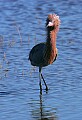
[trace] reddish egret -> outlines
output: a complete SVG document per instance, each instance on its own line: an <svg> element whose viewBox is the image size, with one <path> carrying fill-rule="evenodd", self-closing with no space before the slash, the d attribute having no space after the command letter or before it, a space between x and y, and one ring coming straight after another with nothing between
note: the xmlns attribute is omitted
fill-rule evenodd
<svg viewBox="0 0 82 120"><path fill-rule="evenodd" d="M41 79L43 79L43 81L46 87L46 92L48 89L48 87L45 81L41 71L42 69L42 67L49 66L47 65L51 64L56 60L58 52L56 46L56 41L57 33L59 29L60 21L59 16L58 16L55 14L49 14L46 21L46 25L47 35L46 42L44 43L40 43L34 46L31 50L29 54L29 59L32 65L34 66L38 66L39 68L39 72L40 82L39 80L40 89L42 92L42 88Z"/></svg>

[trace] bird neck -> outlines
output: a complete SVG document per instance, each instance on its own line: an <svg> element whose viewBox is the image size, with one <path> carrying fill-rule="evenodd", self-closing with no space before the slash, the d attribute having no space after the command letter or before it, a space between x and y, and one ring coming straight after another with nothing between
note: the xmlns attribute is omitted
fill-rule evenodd
<svg viewBox="0 0 82 120"><path fill-rule="evenodd" d="M48 59L48 64L51 64L54 60L57 54L56 42L56 38L58 30L59 29L54 29L52 30L48 30L47 33L46 48L45 54L47 61Z"/></svg>
<svg viewBox="0 0 82 120"><path fill-rule="evenodd" d="M52 30L47 30L47 41L46 42L47 48L51 50L56 49L56 40L58 29L54 29Z"/></svg>

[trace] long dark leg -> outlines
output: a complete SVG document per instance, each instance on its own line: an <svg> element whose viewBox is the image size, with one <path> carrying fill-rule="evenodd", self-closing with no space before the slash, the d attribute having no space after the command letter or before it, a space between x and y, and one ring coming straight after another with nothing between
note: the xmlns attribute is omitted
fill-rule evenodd
<svg viewBox="0 0 82 120"><path fill-rule="evenodd" d="M48 87L46 83L42 74L41 72L41 76L46 87L46 91L48 91Z"/></svg>
<svg viewBox="0 0 82 120"><path fill-rule="evenodd" d="M39 83L40 89L40 93L42 93L42 89L41 78L41 68L39 66Z"/></svg>
<svg viewBox="0 0 82 120"><path fill-rule="evenodd" d="M43 76L41 72L41 69L43 68L39 67L40 80L39 84L40 86L41 91L42 90L41 79L42 78L44 83L46 87L46 91L48 91L48 88Z"/></svg>

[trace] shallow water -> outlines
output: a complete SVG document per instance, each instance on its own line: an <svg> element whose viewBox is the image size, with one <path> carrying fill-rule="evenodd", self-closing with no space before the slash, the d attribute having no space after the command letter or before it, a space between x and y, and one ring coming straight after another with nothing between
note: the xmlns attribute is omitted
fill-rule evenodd
<svg viewBox="0 0 82 120"><path fill-rule="evenodd" d="M81 96L82 90L82 4L81 0L75 1L71 0L65 1L66 0L59 1L53 0L49 1L39 0L34 1L30 0L0 0L0 120L19 120L17 119L24 120L70 120L68 119L75 120L82 120L82 94ZM49 66L43 68L43 74L46 81L49 87L48 94L44 89L44 84L43 87L43 93L44 94L40 95L38 82L39 82L38 68L32 67L28 59L29 52L34 45L41 42L44 42L46 38L45 23L46 18L49 13L56 13L60 16L61 24L57 39L58 57L56 62Z"/></svg>

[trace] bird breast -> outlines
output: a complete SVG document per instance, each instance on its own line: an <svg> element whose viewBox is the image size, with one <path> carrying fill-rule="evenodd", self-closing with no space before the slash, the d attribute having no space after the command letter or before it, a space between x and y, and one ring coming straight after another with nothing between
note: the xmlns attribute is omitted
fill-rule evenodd
<svg viewBox="0 0 82 120"><path fill-rule="evenodd" d="M44 57L48 63L48 64L52 64L54 61L54 59L55 61L58 53L58 52L57 48L53 49L50 49L48 48L45 53L45 57Z"/></svg>

